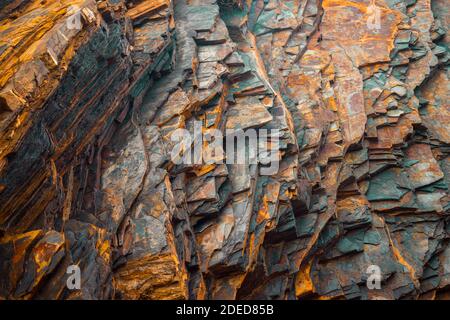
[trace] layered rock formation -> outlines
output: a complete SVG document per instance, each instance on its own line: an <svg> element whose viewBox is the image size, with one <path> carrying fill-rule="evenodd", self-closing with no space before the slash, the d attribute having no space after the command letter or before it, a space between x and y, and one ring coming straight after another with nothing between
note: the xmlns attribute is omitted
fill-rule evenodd
<svg viewBox="0 0 450 320"><path fill-rule="evenodd" d="M450 161L448 37L449 9L445 0L103 0L24 1L0 1L0 299L450 299ZM174 145L171 135L181 127L195 134L199 122L203 133L211 129L269 129L269 144L279 141L279 148L268 151L280 169L267 175L264 155L256 163L228 164L224 162L178 163L170 156ZM77 265L81 272L81 289L67 288L68 266ZM368 267L375 265L381 270L381 289L368 289ZM255 153L250 144L245 145L246 153Z"/></svg>

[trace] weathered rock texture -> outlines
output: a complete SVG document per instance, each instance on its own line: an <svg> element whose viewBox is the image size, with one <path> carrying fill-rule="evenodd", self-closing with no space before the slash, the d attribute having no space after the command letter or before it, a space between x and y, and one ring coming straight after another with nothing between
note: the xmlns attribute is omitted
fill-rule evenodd
<svg viewBox="0 0 450 320"><path fill-rule="evenodd" d="M450 14L447 0L126 0L70 0L50 1L2 0L0 10L0 299L450 299L450 178L449 39L447 35ZM203 129L250 128L278 129L281 149L276 151L280 170L271 176L261 174L264 164L234 165L219 164L177 165L170 160L171 135L178 127L194 131L194 121L202 121ZM81 290L68 290L66 267L74 264L81 268ZM367 289L368 266L379 265L382 275L381 290Z"/></svg>

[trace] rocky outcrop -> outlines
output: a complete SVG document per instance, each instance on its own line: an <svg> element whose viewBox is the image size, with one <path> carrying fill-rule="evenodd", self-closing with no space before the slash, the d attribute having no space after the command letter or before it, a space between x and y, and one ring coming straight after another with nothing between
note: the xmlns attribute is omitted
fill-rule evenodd
<svg viewBox="0 0 450 320"><path fill-rule="evenodd" d="M444 0L361 0L355 1L333 0L127 0L86 0L36 1L10 0L0 3L0 275L0 299L450 299L450 165L448 37L449 11ZM248 142L237 147L256 160L238 164L229 161L229 147L224 154L202 154L202 161L175 161L173 154L177 129L184 129L194 137L189 146L209 148L215 143L207 133L251 129L266 134L268 150L265 154ZM81 284L79 290L67 287L68 267L74 265L80 268ZM373 265L381 270L380 289L366 285ZM267 170L274 163L279 170Z"/></svg>

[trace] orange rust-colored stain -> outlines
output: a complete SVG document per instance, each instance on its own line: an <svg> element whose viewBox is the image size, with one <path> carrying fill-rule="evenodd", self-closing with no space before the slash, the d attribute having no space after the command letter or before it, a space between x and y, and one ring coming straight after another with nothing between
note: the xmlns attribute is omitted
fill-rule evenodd
<svg viewBox="0 0 450 320"><path fill-rule="evenodd" d="M98 250L100 256L108 263L110 260L110 244L109 240L105 241L104 241L99 245Z"/></svg>
<svg viewBox="0 0 450 320"><path fill-rule="evenodd" d="M0 239L0 244L4 244L8 242L18 242L18 241L23 239L28 238L32 241L34 239L43 231L39 230L34 230L26 233L10 235L6 235Z"/></svg>
<svg viewBox="0 0 450 320"><path fill-rule="evenodd" d="M13 242L14 250L14 255L12 259L13 265L18 263L22 259L29 244L30 244L43 232L40 230L35 230L29 232L17 235L3 237L0 241L0 245L1 244L9 242Z"/></svg>
<svg viewBox="0 0 450 320"><path fill-rule="evenodd" d="M215 169L216 165L215 164L211 164L209 165L205 165L198 168L193 169L193 173L194 172L196 176L201 176L206 174L210 172Z"/></svg>
<svg viewBox="0 0 450 320"><path fill-rule="evenodd" d="M309 261L306 265L302 266L297 274L296 278L295 287L296 295L298 298L310 294L314 292L314 288L313 283L310 276L312 261Z"/></svg>
<svg viewBox="0 0 450 320"><path fill-rule="evenodd" d="M140 17L141 15L146 14L159 9L167 7L170 3L170 1L168 0L153 0L149 1L144 1L142 2L138 5L132 8L127 11L126 16L132 18L130 19L134 19Z"/></svg>
<svg viewBox="0 0 450 320"><path fill-rule="evenodd" d="M368 5L367 5L363 3L356 2L344 0L323 0L322 5L323 8L338 7L353 7L359 9L361 12L366 13L367 11Z"/></svg>
<svg viewBox="0 0 450 320"><path fill-rule="evenodd" d="M336 100L334 96L332 96L325 100L326 104L326 105L329 110L336 111L338 110L338 106Z"/></svg>
<svg viewBox="0 0 450 320"><path fill-rule="evenodd" d="M304 86L308 86L311 80L309 76L302 74L296 74L298 75L289 76L287 79L287 86L289 87Z"/></svg>
<svg viewBox="0 0 450 320"><path fill-rule="evenodd" d="M250 236L249 243L249 247L248 247L249 252L249 256L252 257L253 253L255 250L254 241L255 243L255 235L253 232Z"/></svg>

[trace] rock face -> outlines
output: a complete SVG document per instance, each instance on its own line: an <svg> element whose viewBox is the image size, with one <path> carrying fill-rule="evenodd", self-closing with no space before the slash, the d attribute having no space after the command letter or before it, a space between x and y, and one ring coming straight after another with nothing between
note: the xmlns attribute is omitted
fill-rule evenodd
<svg viewBox="0 0 450 320"><path fill-rule="evenodd" d="M5 0L0 3L0 299L450 299L450 155L449 8L446 0L76 0L44 1ZM229 129L267 129L269 145L277 141L280 147L269 151L279 169L268 174L264 155L249 163L191 161L179 163L170 155L174 147L173 134L182 128L193 134L214 129L226 135ZM81 276L80 288L68 288L68 269L76 264ZM373 267L380 271L379 287L370 287ZM240 146L247 154L255 153L250 143ZM223 160L229 153L214 156Z"/></svg>

